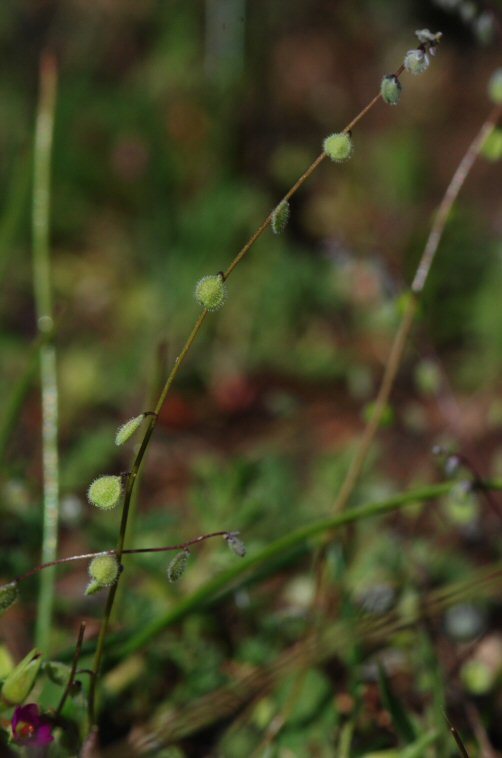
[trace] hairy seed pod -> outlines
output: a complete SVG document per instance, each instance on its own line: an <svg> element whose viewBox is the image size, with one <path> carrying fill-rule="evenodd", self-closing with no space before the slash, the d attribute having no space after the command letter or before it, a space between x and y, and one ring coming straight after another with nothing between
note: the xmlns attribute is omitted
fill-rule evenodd
<svg viewBox="0 0 502 758"><path fill-rule="evenodd" d="M100 509L107 510L114 508L117 504L121 495L122 489L122 480L120 476L112 475L105 475L96 479L90 486L87 494L89 502Z"/></svg>
<svg viewBox="0 0 502 758"><path fill-rule="evenodd" d="M244 543L239 537L239 532L232 532L227 534L225 538L229 547L236 556L240 557L244 557L247 551Z"/></svg>
<svg viewBox="0 0 502 758"><path fill-rule="evenodd" d="M390 105L396 105L399 101L402 88L401 84L395 75L387 75L382 78L380 93L381 91L381 96L384 102Z"/></svg>
<svg viewBox="0 0 502 758"><path fill-rule="evenodd" d="M325 138L323 145L323 149L326 155L333 161L338 162L342 162L346 160L351 156L353 148L351 137L348 133L344 132L334 133Z"/></svg>
<svg viewBox="0 0 502 758"><path fill-rule="evenodd" d="M221 274L215 275L207 275L200 279L195 288L195 298L202 307L210 311L216 311L222 307L226 298L226 290L225 283Z"/></svg>
<svg viewBox="0 0 502 758"><path fill-rule="evenodd" d="M175 555L174 557L170 562L167 568L167 575L169 582L175 582L182 576L186 568L190 552L187 550L183 550Z"/></svg>
<svg viewBox="0 0 502 758"><path fill-rule="evenodd" d="M143 421L145 417L144 413L141 414L130 419L122 425L119 428L116 433L115 442L116 445L119 446L123 444L131 438L131 437L137 430Z"/></svg>
<svg viewBox="0 0 502 758"><path fill-rule="evenodd" d="M0 586L0 614L9 608L15 603L18 598L19 594L18 590L18 586L16 582L10 582L10 583Z"/></svg>
<svg viewBox="0 0 502 758"><path fill-rule="evenodd" d="M106 553L95 557L90 562L88 571L91 579L98 583L102 587L112 586L116 581L119 573L119 564L115 555L107 554Z"/></svg>
<svg viewBox="0 0 502 758"><path fill-rule="evenodd" d="M288 201L284 200L273 210L271 221L271 226L273 233L277 235L283 232L287 225L290 213L290 206Z"/></svg>
<svg viewBox="0 0 502 758"><path fill-rule="evenodd" d="M403 62L406 70L413 75L419 75L425 72L429 65L429 57L422 49L414 49L407 52Z"/></svg>

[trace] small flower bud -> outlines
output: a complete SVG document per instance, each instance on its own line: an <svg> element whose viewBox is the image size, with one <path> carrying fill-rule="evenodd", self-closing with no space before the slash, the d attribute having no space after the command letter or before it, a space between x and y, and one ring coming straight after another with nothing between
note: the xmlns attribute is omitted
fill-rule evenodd
<svg viewBox="0 0 502 758"><path fill-rule="evenodd" d="M428 29L424 29L420 30L416 30L415 34L417 37L420 44L422 44L435 47L440 41L443 35L442 32L433 33Z"/></svg>
<svg viewBox="0 0 502 758"><path fill-rule="evenodd" d="M210 311L216 311L222 307L226 298L226 290L225 283L221 274L204 276L197 284L195 290L195 298L201 306Z"/></svg>
<svg viewBox="0 0 502 758"><path fill-rule="evenodd" d="M399 101L402 88L401 84L395 75L387 75L383 77L381 84L381 96L384 101L385 102L390 105L396 105Z"/></svg>
<svg viewBox="0 0 502 758"><path fill-rule="evenodd" d="M228 545L232 552L239 557L244 557L247 551L244 542L237 536L241 533L237 532L231 532L225 536Z"/></svg>
<svg viewBox="0 0 502 758"><path fill-rule="evenodd" d="M349 158L353 150L352 141L350 135L344 131L340 133L334 133L325 138L323 145L324 152L332 161L339 162L343 162Z"/></svg>
<svg viewBox="0 0 502 758"><path fill-rule="evenodd" d="M19 705L25 700L34 685L42 663L41 655L37 649L33 649L13 670L4 681L1 693L4 700L13 705Z"/></svg>
<svg viewBox="0 0 502 758"><path fill-rule="evenodd" d="M490 98L494 104L498 105L502 104L502 68L497 68L494 72L490 78L488 85L488 93Z"/></svg>
<svg viewBox="0 0 502 758"><path fill-rule="evenodd" d="M273 210L271 221L272 232L277 235L284 231L289 219L290 211L290 206L288 201L284 200Z"/></svg>
<svg viewBox="0 0 502 758"><path fill-rule="evenodd" d="M107 554L105 553L92 559L89 565L89 575L94 582L95 582L102 588L113 585L116 581L119 573L119 564L115 555ZM86 594L89 594L86 590Z"/></svg>
<svg viewBox="0 0 502 758"><path fill-rule="evenodd" d="M429 57L422 49L415 49L408 51L404 59L404 67L410 74L417 75L424 73L427 69L429 65Z"/></svg>
<svg viewBox="0 0 502 758"><path fill-rule="evenodd" d="M19 595L17 583L15 582L10 582L10 583L0 586L0 614L12 606L16 601Z"/></svg>
<svg viewBox="0 0 502 758"><path fill-rule="evenodd" d="M115 443L118 447L123 444L131 438L131 437L137 430L143 421L145 417L144 413L130 419L118 428L115 439Z"/></svg>
<svg viewBox="0 0 502 758"><path fill-rule="evenodd" d="M114 508L117 504L122 492L122 480L120 476L112 475L105 475L96 479L90 486L87 493L89 502L93 505L104 510L108 510Z"/></svg>
<svg viewBox="0 0 502 758"><path fill-rule="evenodd" d="M186 568L190 552L187 550L183 550L174 556L174 557L170 562L167 568L167 575L169 582L175 582L182 576Z"/></svg>

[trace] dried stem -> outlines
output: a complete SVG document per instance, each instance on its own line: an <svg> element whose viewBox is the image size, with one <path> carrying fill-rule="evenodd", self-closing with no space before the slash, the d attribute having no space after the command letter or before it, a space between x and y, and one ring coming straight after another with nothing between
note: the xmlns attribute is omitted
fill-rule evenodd
<svg viewBox="0 0 502 758"><path fill-rule="evenodd" d="M382 416L390 396L403 355L409 334L417 311L418 303L426 282L453 205L488 136L496 126L500 113L500 106L491 112L464 155L453 176L438 209L412 284L410 296L407 301L402 320L394 339L370 420L365 428L356 454L350 466L333 507L334 512L339 512L345 508L362 471L370 447L381 422Z"/></svg>

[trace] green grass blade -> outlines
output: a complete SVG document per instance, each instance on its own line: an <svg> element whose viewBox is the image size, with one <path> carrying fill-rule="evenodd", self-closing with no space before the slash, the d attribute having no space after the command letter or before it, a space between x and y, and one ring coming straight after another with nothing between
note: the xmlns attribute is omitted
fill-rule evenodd
<svg viewBox="0 0 502 758"><path fill-rule="evenodd" d="M380 691L383 703L386 709L391 715L393 724L401 740L406 744L413 743L417 737L413 725L399 699L394 693L389 679L383 666L379 662L378 667L378 678Z"/></svg>

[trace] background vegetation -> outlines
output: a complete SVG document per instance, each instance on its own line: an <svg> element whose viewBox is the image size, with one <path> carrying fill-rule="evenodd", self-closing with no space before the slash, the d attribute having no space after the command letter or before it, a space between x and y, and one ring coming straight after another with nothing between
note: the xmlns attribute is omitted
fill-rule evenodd
<svg viewBox="0 0 502 758"><path fill-rule="evenodd" d="M112 444L117 424L151 406L160 378L177 355L199 308L191 295L199 276L220 271L321 148L322 137L341 128L377 92L381 76L397 68L418 27L444 31L444 43L427 76L406 79L399 107L377 106L356 129L354 159L342 166L324 165L292 202L292 220L284 236L265 235L229 283L228 304L207 323L164 409L147 458L132 532L135 547L174 543L217 529L240 530L251 556L296 528L328 515L380 379L406 290L440 198L461 156L489 109L485 85L496 64L497 8L486 4L385 1L262 0L38 2L25 0L0 5L0 36L5 62L0 73L0 232L2 449L0 578L5 581L39 563L41 523L40 391L29 360L36 333L30 247L31 154L40 52L48 47L56 53L60 70L53 162L52 260L58 370L60 383L61 555L110 548L116 540L118 514L96 515L84 498L89 482L101 472L128 470L131 453ZM288 658L271 687L259 680L310 629L313 542L251 571L241 580L184 608L186 597L236 562L226 547L212 541L193 551L188 572L176 586L166 582L164 555L129 558L121 587L102 700L101 739L105 750L121 750L133 724L138 753L159 723L167 730L160 742L172 756L249 756L255 751L298 680L300 689L284 728L267 749L273 756L405 755L404 746L428 738L414 755L456 755L443 715L444 708L474 755L490 755L502 738L496 715L502 658L500 607L492 596L461 594L450 607L408 629L390 629L378 640L373 629L425 601L430 590L475 577L501 557L497 515L484 501L457 491L455 496L351 527L330 548L330 614L338 639L299 681ZM392 402L352 505L365 504L445 477L430 449L438 442L462 451L486 479L502 475L500 372L502 362L501 253L494 166L486 157L469 179L444 238ZM59 570L51 654L70 654L80 619L87 619L87 640L94 640L103 610L102 596L84 597L85 565ZM38 581L24 587L23 601L0 620L0 637L16 660L32 646ZM253 672L258 683L241 699L226 689ZM386 665L379 683L377 659ZM491 12L494 26L479 22Z"/></svg>

